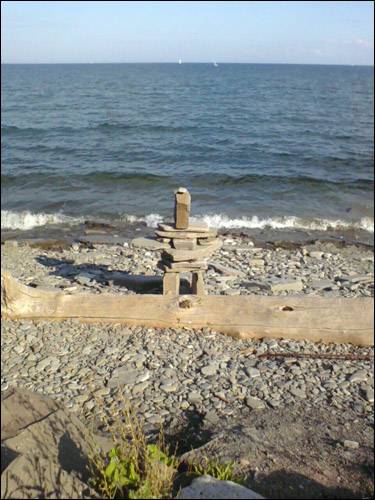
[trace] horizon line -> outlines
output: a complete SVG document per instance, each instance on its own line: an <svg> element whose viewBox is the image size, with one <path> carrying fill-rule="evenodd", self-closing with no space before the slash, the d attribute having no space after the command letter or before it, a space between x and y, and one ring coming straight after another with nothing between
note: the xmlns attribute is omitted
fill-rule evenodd
<svg viewBox="0 0 375 500"><path fill-rule="evenodd" d="M90 62L1 62L2 65L71 65L114 64L173 64L180 65L179 63L174 61L156 62L145 61L129 62L94 62L88 61ZM374 64L364 64L342 63L308 63L274 62L226 62L214 61L218 64L242 64L265 65L303 65L326 66L355 66L374 67ZM184 62L181 64L215 64L211 61L199 62L190 61Z"/></svg>

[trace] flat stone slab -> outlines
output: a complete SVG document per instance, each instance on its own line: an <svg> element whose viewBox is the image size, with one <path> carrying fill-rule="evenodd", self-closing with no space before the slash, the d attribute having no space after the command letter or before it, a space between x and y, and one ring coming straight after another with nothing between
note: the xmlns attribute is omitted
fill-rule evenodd
<svg viewBox="0 0 375 500"><path fill-rule="evenodd" d="M138 248L143 248L147 250L161 250L166 249L171 247L168 243L161 242L153 238L137 237L132 240L130 245L133 247Z"/></svg>
<svg viewBox="0 0 375 500"><path fill-rule="evenodd" d="M200 239L211 238L216 237L217 233L217 229L210 228L209 231L204 232L184 230L163 231L161 230L155 231L156 235L162 238L183 239L196 239L196 238Z"/></svg>
<svg viewBox="0 0 375 500"><path fill-rule="evenodd" d="M264 499L264 497L257 493L237 483L230 481L222 481L209 475L205 475L194 479L191 485L182 489L180 495L176 498L183 499L234 499Z"/></svg>
<svg viewBox="0 0 375 500"><path fill-rule="evenodd" d="M129 369L129 364L125 364L122 366L118 367L112 372L111 377L108 381L107 386L109 388L116 388L120 385L131 385L135 384L139 377L144 372L137 369Z"/></svg>
<svg viewBox="0 0 375 500"><path fill-rule="evenodd" d="M197 232L201 233L201 232L205 233L210 231L210 229L207 223L199 221L194 221L196 222L189 221L189 227L183 231L190 232ZM171 232L181 231L181 230L174 228L176 227L172 224L164 223L159 223L158 226L161 230Z"/></svg>
<svg viewBox="0 0 375 500"><path fill-rule="evenodd" d="M217 262L209 262L209 267L214 269L221 274L225 276L245 277L246 275L243 271L226 266Z"/></svg>
<svg viewBox="0 0 375 500"><path fill-rule="evenodd" d="M166 263L160 260L157 265L159 269L160 269L167 273L174 273L179 272L177 273L190 272L195 272L203 270L207 270L208 266L206 262L198 261L200 262L190 262ZM177 267L174 267L173 264L181 264Z"/></svg>
<svg viewBox="0 0 375 500"><path fill-rule="evenodd" d="M334 282L327 280L316 280L309 283L308 282L308 286L314 290L322 290L331 289L335 284Z"/></svg>
<svg viewBox="0 0 375 500"><path fill-rule="evenodd" d="M291 280L285 279L279 279L281 280L271 282L270 285L272 293L273 292L290 291L301 291L303 288L303 284L301 280L302 279L294 279L296 280L290 279Z"/></svg>
<svg viewBox="0 0 375 500"><path fill-rule="evenodd" d="M88 235L86 236L80 236L78 239L79 242L85 243L96 244L123 245L129 242L129 238L120 237L109 235Z"/></svg>
<svg viewBox="0 0 375 500"><path fill-rule="evenodd" d="M212 253L221 247L222 243L221 240L215 240L212 244L199 248L195 250L179 250L173 249L165 250L163 255L175 262L180 261L186 261L199 260L210 255Z"/></svg>

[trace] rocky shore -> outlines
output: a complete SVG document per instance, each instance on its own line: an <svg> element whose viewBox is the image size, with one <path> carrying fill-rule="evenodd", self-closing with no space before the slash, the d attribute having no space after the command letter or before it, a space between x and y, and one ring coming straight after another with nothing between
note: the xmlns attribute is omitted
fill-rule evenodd
<svg viewBox="0 0 375 500"><path fill-rule="evenodd" d="M324 344L266 338L262 340L237 340L211 330L160 329L103 324L87 325L72 321L55 323L5 320L1 324L2 348L2 391L15 387L30 389L51 396L81 416L92 414L99 400L105 410L111 406L119 413L123 407L120 391L144 421L146 431L151 435L162 423L171 435L191 424L195 430L180 437L181 452L205 443L230 427L230 422L253 420L269 413L278 414L298 407L300 414L327 412L351 423L356 419L366 430L372 427L374 396L373 349L344 344ZM374 255L372 247L351 245L340 248L332 242L296 245L277 244L260 246L249 237L222 236L223 246L211 256L205 278L206 293L232 295L302 295L336 297L368 297L374 294L373 277ZM93 293L162 293L162 273L156 265L160 257L160 250L145 248L140 243L122 240L107 242L99 236L86 237L70 246L48 245L37 246L6 240L2 246L2 267L23 283L29 286L78 292L84 290ZM345 434L335 433L344 453L362 448L372 436L349 429ZM324 357L309 357L309 354L344 355L339 359ZM305 353L303 357L276 357L281 353ZM272 470L271 458L263 464L263 472ZM247 465L254 473L254 465L247 459ZM354 359L344 359L347 354L353 355Z"/></svg>

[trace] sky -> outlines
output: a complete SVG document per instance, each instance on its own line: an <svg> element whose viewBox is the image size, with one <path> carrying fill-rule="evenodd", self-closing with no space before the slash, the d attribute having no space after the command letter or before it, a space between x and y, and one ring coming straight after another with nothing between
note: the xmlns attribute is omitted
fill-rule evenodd
<svg viewBox="0 0 375 500"><path fill-rule="evenodd" d="M180 59L184 62L253 63L337 64L360 65L374 65L374 3L369 1L141 1L1 1L1 63L91 63L176 62Z"/></svg>

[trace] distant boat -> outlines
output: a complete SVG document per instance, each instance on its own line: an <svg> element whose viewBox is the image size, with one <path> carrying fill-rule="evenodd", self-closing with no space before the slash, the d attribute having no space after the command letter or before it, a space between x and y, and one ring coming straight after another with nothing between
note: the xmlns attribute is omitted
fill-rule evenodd
<svg viewBox="0 0 375 500"><path fill-rule="evenodd" d="M180 59L179 58L178 64L182 64L182 60Z"/></svg>
<svg viewBox="0 0 375 500"><path fill-rule="evenodd" d="M214 66L218 66L218 64L214 61L213 65L214 63Z"/></svg>

